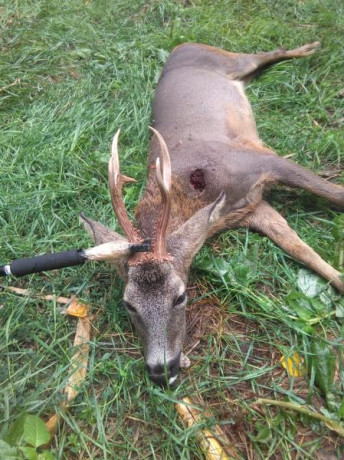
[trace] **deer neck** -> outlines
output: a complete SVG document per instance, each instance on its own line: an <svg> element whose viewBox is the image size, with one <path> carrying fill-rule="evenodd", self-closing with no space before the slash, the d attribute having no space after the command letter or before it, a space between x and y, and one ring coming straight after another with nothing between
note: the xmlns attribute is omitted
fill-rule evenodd
<svg viewBox="0 0 344 460"><path fill-rule="evenodd" d="M161 209L161 198L157 184L153 172L151 172L142 198L139 203L136 210L136 218L141 235L145 238L149 238L153 237L156 223ZM170 234L176 230L187 220L205 204L200 198L196 199L188 197L181 182L176 177L172 177L172 189L171 210L167 233Z"/></svg>

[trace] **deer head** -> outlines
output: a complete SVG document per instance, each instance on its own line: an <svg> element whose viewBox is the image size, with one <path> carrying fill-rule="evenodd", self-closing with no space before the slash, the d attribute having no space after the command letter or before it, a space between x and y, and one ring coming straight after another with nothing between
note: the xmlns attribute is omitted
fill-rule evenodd
<svg viewBox="0 0 344 460"><path fill-rule="evenodd" d="M150 252L127 255L120 260L114 259L110 253L106 255L102 254L103 259L115 264L125 283L124 296L124 303L143 345L146 364L149 376L154 382L162 385L171 384L177 379L182 348L185 337L185 312L187 301L186 291L189 268L193 258L217 222L225 200L224 193L213 203L201 209L171 234L167 234L171 205L171 165L168 149L161 135L151 127L158 140L161 153L156 162L156 178L162 198L158 220L155 227L155 233L151 237L151 248ZM118 131L113 140L111 158L109 162L109 185L113 207L126 238L96 222L82 215L81 218L87 230L97 244L126 241L133 243L141 243L143 239L128 217L122 198L122 184L133 180L120 174L118 154Z"/></svg>

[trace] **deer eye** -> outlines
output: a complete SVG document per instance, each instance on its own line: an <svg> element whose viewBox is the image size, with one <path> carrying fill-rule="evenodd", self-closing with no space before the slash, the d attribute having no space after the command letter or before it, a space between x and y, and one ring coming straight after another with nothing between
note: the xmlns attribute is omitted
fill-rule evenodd
<svg viewBox="0 0 344 460"><path fill-rule="evenodd" d="M123 301L123 303L125 307L127 310L128 311L132 313L136 313L138 311L136 311L135 307L131 306L133 305L126 301Z"/></svg>
<svg viewBox="0 0 344 460"><path fill-rule="evenodd" d="M177 306L183 304L185 301L187 296L185 291L183 294L182 294L175 300L174 305L175 306Z"/></svg>

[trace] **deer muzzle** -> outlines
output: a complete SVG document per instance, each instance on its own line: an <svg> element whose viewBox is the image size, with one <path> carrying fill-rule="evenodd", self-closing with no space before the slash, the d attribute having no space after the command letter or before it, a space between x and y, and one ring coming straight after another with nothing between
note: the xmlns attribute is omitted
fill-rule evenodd
<svg viewBox="0 0 344 460"><path fill-rule="evenodd" d="M156 364L154 365L146 364L146 368L150 379L159 386L166 387L172 386L176 381L178 376L180 365L180 361L181 353L175 359L170 360L163 364Z"/></svg>

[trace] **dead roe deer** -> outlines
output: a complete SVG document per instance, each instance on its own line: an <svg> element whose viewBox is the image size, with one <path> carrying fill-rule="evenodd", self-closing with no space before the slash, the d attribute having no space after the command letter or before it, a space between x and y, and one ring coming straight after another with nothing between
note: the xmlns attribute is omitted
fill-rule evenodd
<svg viewBox="0 0 344 460"><path fill-rule="evenodd" d="M109 166L109 184L114 210L127 238L83 216L83 222L97 244L127 240L136 244L146 239L151 241L151 252L136 254L114 262L125 283L124 298L125 304L143 344L146 363L150 378L159 385L172 384L178 375L185 332L185 311L187 300L186 292L189 268L195 255L209 236L238 227L248 227L266 235L289 254L322 276L340 291L344 293L344 283L339 272L330 266L291 229L285 219L261 197L267 184L284 184L290 187L299 187L325 198L339 206L344 206L344 187L327 182L306 169L278 156L263 144L258 134L251 107L244 92L244 85L264 68L279 61L307 56L313 53L319 45L315 42L293 50L279 49L275 51L256 54L238 54L199 44L184 44L173 50L162 72L154 99L152 116L154 131L150 149L150 170L146 189L136 211L137 225L133 225L128 217L123 203L121 190L123 183L131 179L120 174L117 150L118 132L114 138ZM111 260L111 254L102 258Z"/></svg>

